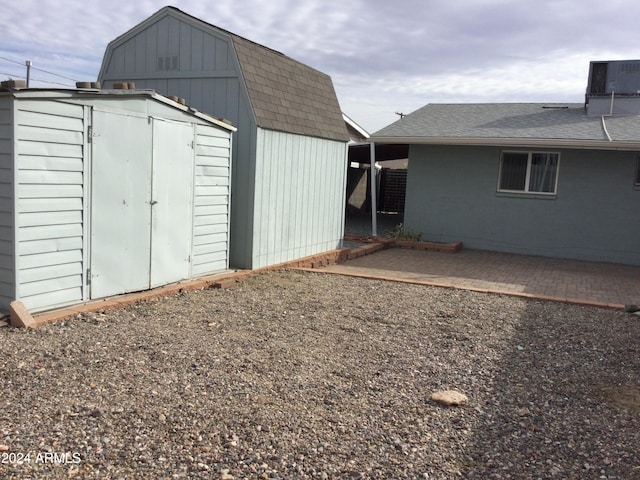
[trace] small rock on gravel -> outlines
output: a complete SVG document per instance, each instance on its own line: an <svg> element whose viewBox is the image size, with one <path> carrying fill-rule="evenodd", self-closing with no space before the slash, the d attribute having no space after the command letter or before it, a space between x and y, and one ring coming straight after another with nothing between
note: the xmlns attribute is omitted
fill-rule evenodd
<svg viewBox="0 0 640 480"><path fill-rule="evenodd" d="M431 395L431 399L436 402L445 406L460 406L464 405L468 403L468 397L460 392L453 390L436 391Z"/></svg>

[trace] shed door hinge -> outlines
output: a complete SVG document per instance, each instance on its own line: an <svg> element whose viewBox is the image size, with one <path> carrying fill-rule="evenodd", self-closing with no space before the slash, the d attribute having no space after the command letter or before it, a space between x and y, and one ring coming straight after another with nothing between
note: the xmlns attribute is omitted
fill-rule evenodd
<svg viewBox="0 0 640 480"><path fill-rule="evenodd" d="M92 126L88 126L88 130L87 141L88 143L92 143L92 139L93 133Z"/></svg>
<svg viewBox="0 0 640 480"><path fill-rule="evenodd" d="M89 268L87 268L86 273L86 281L87 285L91 285L91 269Z"/></svg>

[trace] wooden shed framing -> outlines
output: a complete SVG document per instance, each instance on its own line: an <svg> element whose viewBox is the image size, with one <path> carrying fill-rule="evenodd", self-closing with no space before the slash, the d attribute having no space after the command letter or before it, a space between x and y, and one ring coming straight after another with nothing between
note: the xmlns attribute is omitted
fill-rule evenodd
<svg viewBox="0 0 640 480"><path fill-rule="evenodd" d="M228 269L228 253L231 139L235 127L211 117L197 113L152 91L15 90L0 92L0 310L6 311L11 300L20 300L30 310L39 311L158 286Z"/></svg>
<svg viewBox="0 0 640 480"><path fill-rule="evenodd" d="M221 118L226 118L239 128L234 136L231 214L231 267L251 269L276 264L340 247L343 238L348 134L330 77L287 56L198 19L172 7L165 7L107 45L98 79L104 87L111 87L116 83L134 82L137 88L151 88L163 94L185 98L188 104Z"/></svg>

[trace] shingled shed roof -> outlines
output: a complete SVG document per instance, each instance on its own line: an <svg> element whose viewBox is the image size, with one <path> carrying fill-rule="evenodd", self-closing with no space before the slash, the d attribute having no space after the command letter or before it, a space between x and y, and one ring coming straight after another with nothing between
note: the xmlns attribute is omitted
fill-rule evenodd
<svg viewBox="0 0 640 480"><path fill-rule="evenodd" d="M264 128L345 141L349 139L331 79L328 75L322 73L281 54L234 35L233 40L250 99L258 125Z"/></svg>
<svg viewBox="0 0 640 480"><path fill-rule="evenodd" d="M233 42L257 125L262 128L341 141L348 141L349 137L332 81L330 76L303 64L281 53L210 24L188 14L174 7L165 7L188 17L208 27L213 28L230 36Z"/></svg>

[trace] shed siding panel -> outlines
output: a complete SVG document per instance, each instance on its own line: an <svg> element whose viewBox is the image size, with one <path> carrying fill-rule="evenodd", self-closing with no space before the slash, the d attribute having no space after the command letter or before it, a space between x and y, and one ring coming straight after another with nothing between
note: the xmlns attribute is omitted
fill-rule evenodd
<svg viewBox="0 0 640 480"><path fill-rule="evenodd" d="M51 101L27 100L19 100L19 107L20 115L16 117L16 123L21 125L28 124L22 121L23 114L35 113L37 118L45 115L43 121L47 119L57 121L66 118L74 119L83 118L77 116L82 107L69 103Z"/></svg>
<svg viewBox="0 0 640 480"><path fill-rule="evenodd" d="M230 189L229 184L230 171L231 137L228 133L215 128L200 125L196 127L195 195L194 202L194 226L192 270L193 275L197 276L224 270L228 267L229 207Z"/></svg>
<svg viewBox="0 0 640 480"><path fill-rule="evenodd" d="M556 197L496 194L500 153L500 148L412 146L410 151L404 224L410 229L422 233L422 239L433 241L461 241L470 248L563 258L640 265L640 211L637 207L640 197L640 190L633 189L633 175L638 153L588 150L561 150Z"/></svg>
<svg viewBox="0 0 640 480"><path fill-rule="evenodd" d="M83 188L84 110L82 106L50 101L22 100L18 103L17 116L17 162L18 250L17 296L31 311L82 301L83 265Z"/></svg>
<svg viewBox="0 0 640 480"><path fill-rule="evenodd" d="M22 198L17 205L19 212L24 213L42 212L43 210L54 211L78 211L82 209L82 198L62 198L55 202L50 202L48 198Z"/></svg>
<svg viewBox="0 0 640 480"><path fill-rule="evenodd" d="M31 282L36 282L49 279L53 280L64 277L77 275L77 271L82 268L82 263L76 264L68 264L45 266L32 269L25 269L20 272L21 278L21 285L27 285Z"/></svg>
<svg viewBox="0 0 640 480"><path fill-rule="evenodd" d="M31 170L35 171L40 170L66 172L83 172L83 160L81 156L76 157L65 155L65 157L52 157L34 156L32 157L24 153L21 157L21 167L25 170ZM81 155L82 151L81 148L77 153Z"/></svg>
<svg viewBox="0 0 640 480"><path fill-rule="evenodd" d="M35 127L49 130L51 126L52 121L55 121L55 132L66 131L73 133L80 131L81 132L83 128L83 120L73 117L64 116L48 108L49 112L33 112L25 110L21 112L19 125L27 127L25 130ZM73 114L69 109L69 113ZM73 110L75 113L76 109Z"/></svg>
<svg viewBox="0 0 640 480"><path fill-rule="evenodd" d="M52 238L58 239L61 238L82 237L82 225L74 224L67 224L63 225L54 225L41 227L22 227L18 229L18 237L19 247L25 242L33 240L46 240Z"/></svg>
<svg viewBox="0 0 640 480"><path fill-rule="evenodd" d="M13 157L13 117L13 102L10 96L0 97L0 210L2 217L0 224L0 311L6 312L11 301L15 299L15 287L14 254L15 250L14 237L14 202L12 197L14 172Z"/></svg>
<svg viewBox="0 0 640 480"><path fill-rule="evenodd" d="M20 142L17 146L17 154L26 159L27 156L42 157L38 160L46 163L46 157L51 155L52 158L71 161L74 159L83 159L83 149L82 145L60 144L45 142L32 141L30 142Z"/></svg>
<svg viewBox="0 0 640 480"><path fill-rule="evenodd" d="M258 145L262 153L257 160L255 200L254 239L254 268L280 263L338 248L342 242L346 168L346 147L344 143L260 129Z"/></svg>
<svg viewBox="0 0 640 480"><path fill-rule="evenodd" d="M29 255L47 253L58 252L72 250L74 251L82 248L82 239L76 236L73 237L48 239L21 242L20 247L20 253L23 255Z"/></svg>
<svg viewBox="0 0 640 480"><path fill-rule="evenodd" d="M34 311L51 309L56 305L66 305L76 303L78 298L82 296L82 287L75 287L77 288L65 289L57 289L52 292L42 293L42 292L32 296L21 297L21 300L27 308Z"/></svg>

